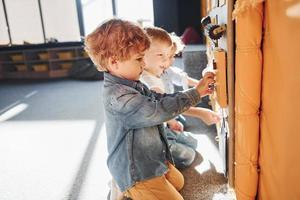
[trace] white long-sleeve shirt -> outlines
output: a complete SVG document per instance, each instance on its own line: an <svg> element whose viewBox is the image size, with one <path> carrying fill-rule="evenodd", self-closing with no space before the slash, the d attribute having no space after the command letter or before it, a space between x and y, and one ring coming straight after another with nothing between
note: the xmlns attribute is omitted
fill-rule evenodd
<svg viewBox="0 0 300 200"><path fill-rule="evenodd" d="M188 77L187 73L176 67L170 67L162 74L161 79L164 85L165 91L165 93L174 93L174 85L181 86L185 90L189 89L188 88Z"/></svg>

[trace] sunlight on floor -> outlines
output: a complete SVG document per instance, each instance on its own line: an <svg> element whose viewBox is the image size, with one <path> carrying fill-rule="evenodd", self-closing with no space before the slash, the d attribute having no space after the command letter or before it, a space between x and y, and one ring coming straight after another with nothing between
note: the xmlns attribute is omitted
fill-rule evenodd
<svg viewBox="0 0 300 200"><path fill-rule="evenodd" d="M227 193L218 193L214 194L214 195L212 199L213 200L236 200L236 198L233 190L231 188L228 192L227 190Z"/></svg>
<svg viewBox="0 0 300 200"><path fill-rule="evenodd" d="M0 199L11 200L41 200L64 199L69 194L80 167L88 145L95 131L96 122L93 120L81 120L55 121L10 121L0 123ZM105 134L99 133L102 135L99 139L101 147L96 145L97 151L102 151L93 154L99 156L96 160L99 160L98 177L102 185L96 185L99 187L94 189L102 190L110 179L105 168L106 147L104 143ZM93 176L90 171L87 176ZM95 156L90 159L94 162ZM81 185L88 187L87 183ZM93 164L90 168L93 169Z"/></svg>
<svg viewBox="0 0 300 200"><path fill-rule="evenodd" d="M0 114L0 122L3 122L8 120L16 116L22 112L27 109L28 105L28 104L21 103L16 105L15 105L11 108L10 108L6 111L4 113Z"/></svg>
<svg viewBox="0 0 300 200"><path fill-rule="evenodd" d="M223 166L221 157L218 150L212 142L207 135L198 135L194 134L193 137L197 138L198 142L198 145L197 150L201 155L203 158L203 160L200 165L196 166L195 169L201 174L211 169L211 164L215 167L217 172L222 173L223 171Z"/></svg>
<svg viewBox="0 0 300 200"><path fill-rule="evenodd" d="M211 168L210 162L207 160L203 160L200 165L196 166L195 168L197 171L198 172L201 174L203 174L205 172L209 171Z"/></svg>
<svg viewBox="0 0 300 200"><path fill-rule="evenodd" d="M108 184L111 179L111 176L106 164L106 160L108 155L107 149L106 136L106 131L104 123L101 128L97 146L95 150L94 159L92 159L90 168L82 191L79 199L90 200L98 199L105 200L109 191L109 187Z"/></svg>
<svg viewBox="0 0 300 200"><path fill-rule="evenodd" d="M25 94L25 98L29 98L37 94L38 91L34 90L36 91L33 91L29 93L26 95Z"/></svg>
<svg viewBox="0 0 300 200"><path fill-rule="evenodd" d="M23 100L19 100L13 103L12 103L4 108L0 110L0 122L3 122L8 120L16 116L27 109L28 108L28 104L22 103L20 102ZM24 99L28 99L37 94L39 92L35 90L29 93L24 96Z"/></svg>

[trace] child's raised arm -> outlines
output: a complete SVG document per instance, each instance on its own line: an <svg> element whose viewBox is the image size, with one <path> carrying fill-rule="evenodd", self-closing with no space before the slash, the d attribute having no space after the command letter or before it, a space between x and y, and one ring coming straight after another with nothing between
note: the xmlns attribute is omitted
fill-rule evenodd
<svg viewBox="0 0 300 200"><path fill-rule="evenodd" d="M187 78L188 84L188 86L193 87L195 87L198 83L199 81L195 79L188 76Z"/></svg>
<svg viewBox="0 0 300 200"><path fill-rule="evenodd" d="M215 124L221 120L221 118L218 113L215 112L211 110L206 108L196 107L191 107L191 108L184 112L183 114L187 116L196 117L206 123L204 124L210 125Z"/></svg>
<svg viewBox="0 0 300 200"><path fill-rule="evenodd" d="M151 97L149 97L141 94L137 91L133 89L118 97L116 101L113 101L110 107L114 112L118 112L122 113L124 123L127 128L131 129L154 126L160 124L173 118L179 114L185 111L190 107L198 103L201 99L200 95L195 88L183 92L179 92L174 94L160 94L153 92ZM116 105L113 103L116 102Z"/></svg>
<svg viewBox="0 0 300 200"><path fill-rule="evenodd" d="M214 83L214 73L207 73L199 82L196 87L183 92L180 92L172 94L159 94L154 92L149 96L142 95L141 93L136 90L132 88L127 88L125 92L123 88L121 93L117 97L116 95L116 99L112 99L106 106L114 112L122 113L124 123L127 128L135 128L148 127L160 124L171 119L185 111L192 106L200 102L201 98L213 92L213 89L208 86Z"/></svg>

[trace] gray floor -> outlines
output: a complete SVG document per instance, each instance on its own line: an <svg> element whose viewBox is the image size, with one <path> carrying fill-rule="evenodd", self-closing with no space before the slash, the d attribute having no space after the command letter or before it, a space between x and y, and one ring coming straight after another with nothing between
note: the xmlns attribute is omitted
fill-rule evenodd
<svg viewBox="0 0 300 200"><path fill-rule="evenodd" d="M107 183L110 177L105 164L106 154L105 132L101 100L101 90L102 82L98 81L93 82L89 81L58 80L54 81L32 82L1 82L0 92L1 96L0 101L0 191L0 200L52 200L69 199L100 200L105 199L108 192Z"/></svg>
<svg viewBox="0 0 300 200"><path fill-rule="evenodd" d="M109 189L107 184L110 179L105 160L107 155L106 149L105 132L101 94L102 81L84 81L61 79L63 80L39 81L0 81L0 200L105 200ZM231 199L227 197L226 180L221 173L222 167L215 140L215 130L213 126L208 127L198 120L192 119L189 122L189 129L199 141L198 156L192 167L183 171L186 182L185 187L182 193L186 200L209 199Z"/></svg>

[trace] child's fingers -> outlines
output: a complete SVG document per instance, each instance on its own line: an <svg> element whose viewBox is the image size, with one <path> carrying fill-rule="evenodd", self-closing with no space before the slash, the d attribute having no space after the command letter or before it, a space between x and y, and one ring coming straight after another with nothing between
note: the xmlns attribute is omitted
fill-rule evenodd
<svg viewBox="0 0 300 200"><path fill-rule="evenodd" d="M221 119L219 116L214 116L215 123L219 122Z"/></svg>
<svg viewBox="0 0 300 200"><path fill-rule="evenodd" d="M207 90L208 94L212 94L214 92L215 88L215 81L213 80L209 80L207 83Z"/></svg>
<svg viewBox="0 0 300 200"><path fill-rule="evenodd" d="M214 90L215 86L215 80L211 79L207 79L206 86L208 89L213 90Z"/></svg>
<svg viewBox="0 0 300 200"><path fill-rule="evenodd" d="M209 82L214 81L214 75L213 74L209 74L207 75L200 80L201 82L201 80L205 83Z"/></svg>
<svg viewBox="0 0 300 200"><path fill-rule="evenodd" d="M205 74L203 78L204 80L209 79L214 79L215 75L214 73L210 72L209 72Z"/></svg>
<svg viewBox="0 0 300 200"><path fill-rule="evenodd" d="M207 78L206 81L207 84L214 84L215 82L216 81L212 78Z"/></svg>

